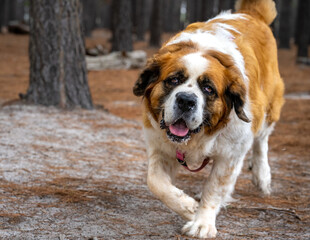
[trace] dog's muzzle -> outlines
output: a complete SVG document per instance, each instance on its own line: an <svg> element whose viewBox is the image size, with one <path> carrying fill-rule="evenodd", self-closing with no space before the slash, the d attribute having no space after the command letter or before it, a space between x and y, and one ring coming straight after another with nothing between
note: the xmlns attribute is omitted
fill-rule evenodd
<svg viewBox="0 0 310 240"><path fill-rule="evenodd" d="M187 127L186 122L181 118L179 119L174 123L168 126L165 121L164 118L164 110L162 113L163 117L161 121L160 122L160 128L166 130L167 137L173 142L181 143L184 142L188 141L191 137L192 134L196 134L199 133L202 127L202 125L201 125L195 129L191 130Z"/></svg>

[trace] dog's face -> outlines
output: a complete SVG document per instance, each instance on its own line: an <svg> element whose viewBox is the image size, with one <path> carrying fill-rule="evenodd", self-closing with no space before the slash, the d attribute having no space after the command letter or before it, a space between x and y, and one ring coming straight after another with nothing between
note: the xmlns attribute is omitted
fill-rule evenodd
<svg viewBox="0 0 310 240"><path fill-rule="evenodd" d="M197 133L202 129L209 135L226 124L231 110L234 106L237 115L242 120L248 122L249 120L243 111L243 107L245 99L245 87L243 82L240 78L240 74L230 57L222 53L213 51L203 52L198 50L195 45L188 43L179 43L163 47L149 62L147 66L140 76L134 87L134 94L138 96L144 96L147 103L147 110L166 132L168 137L171 141L180 143L188 141L192 135Z"/></svg>

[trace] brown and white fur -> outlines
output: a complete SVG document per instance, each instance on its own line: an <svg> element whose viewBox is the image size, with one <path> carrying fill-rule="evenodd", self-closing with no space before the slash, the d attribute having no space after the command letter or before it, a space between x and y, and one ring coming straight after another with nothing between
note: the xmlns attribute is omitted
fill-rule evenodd
<svg viewBox="0 0 310 240"><path fill-rule="evenodd" d="M223 205L229 200L247 152L253 147L253 155L250 161L253 175L253 183L266 194L270 194L271 175L268 160L268 138L280 116L280 111L284 102L283 98L284 86L278 70L276 42L268 25L273 21L276 15L275 3L271 0L238 0L236 4L237 13L224 12L209 21L191 24L186 29L170 39L148 63L134 87L134 95L143 96L144 111L143 121L148 157L148 172L147 183L152 192L171 209L188 221L183 228L183 232L190 236L203 238L216 236L217 231L215 225L216 216ZM176 150L186 153L186 160L189 165L201 164L204 158L209 157L213 160L212 170L203 187L201 199L199 203L174 185L176 173L180 166L176 159Z"/></svg>

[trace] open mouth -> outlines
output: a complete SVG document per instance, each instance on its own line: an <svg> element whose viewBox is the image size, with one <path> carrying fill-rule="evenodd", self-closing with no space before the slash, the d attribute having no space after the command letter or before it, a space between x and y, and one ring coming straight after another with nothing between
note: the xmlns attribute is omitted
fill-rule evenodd
<svg viewBox="0 0 310 240"><path fill-rule="evenodd" d="M189 129L186 124L186 122L182 119L177 120L174 124L169 125L169 128L168 126L170 133L171 133L176 136L180 137L184 137L189 133Z"/></svg>
<svg viewBox="0 0 310 240"><path fill-rule="evenodd" d="M193 130L190 130L187 126L186 122L181 118L174 122L174 123L167 126L164 120L162 118L160 125L160 126L162 129L166 129L167 136L171 141L180 143L188 141L190 138L192 133L196 134L197 133L201 130L201 126Z"/></svg>

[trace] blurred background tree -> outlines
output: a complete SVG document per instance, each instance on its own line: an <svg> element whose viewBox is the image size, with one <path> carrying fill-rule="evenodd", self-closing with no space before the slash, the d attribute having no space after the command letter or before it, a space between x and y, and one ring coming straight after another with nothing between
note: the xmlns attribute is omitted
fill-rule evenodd
<svg viewBox="0 0 310 240"><path fill-rule="evenodd" d="M29 47L30 69L30 83L26 94L21 94L21 98L33 103L49 106L51 105L63 108L70 108L78 106L89 109L92 109L92 101L88 85L85 58L85 51L81 25L82 7L79 0L52 0L44 0L38 1L34 0L30 0L30 38Z"/></svg>
<svg viewBox="0 0 310 240"><path fill-rule="evenodd" d="M83 25L82 23L84 34L84 35L88 37L91 35L91 31L97 27L96 20L97 16L98 18L97 11L97 6L96 1L88 0L81 0L83 8L82 21Z"/></svg>
<svg viewBox="0 0 310 240"><path fill-rule="evenodd" d="M296 28L296 38L295 40L297 44L298 48L297 55L297 62L302 63L310 64L309 56L308 47L310 43L310 0L300 0L298 4L298 14Z"/></svg>
<svg viewBox="0 0 310 240"><path fill-rule="evenodd" d="M163 0L154 0L153 3L153 5L150 23L151 27L150 28L150 46L156 47L160 47L161 41L162 30L163 20L163 13L162 15L163 9Z"/></svg>
<svg viewBox="0 0 310 240"><path fill-rule="evenodd" d="M133 31L136 35L137 40L140 41L144 41L145 39L145 34L148 27L148 25L147 23L149 18L148 11L149 11L151 7L150 4L150 0L132 0L132 10L133 12L132 17L133 27Z"/></svg>
<svg viewBox="0 0 310 240"><path fill-rule="evenodd" d="M279 43L279 48L285 48L289 49L290 48L291 28L292 26L290 22L292 18L292 1L290 0L282 0L279 7L280 8L279 17Z"/></svg>
<svg viewBox="0 0 310 240"><path fill-rule="evenodd" d="M133 49L132 36L132 5L131 1L125 0L113 0L112 3L112 51L132 51Z"/></svg>
<svg viewBox="0 0 310 240"><path fill-rule="evenodd" d="M9 0L1 0L0 3L0 28L2 32L6 30L2 29L6 27L7 25L8 27L9 17Z"/></svg>
<svg viewBox="0 0 310 240"><path fill-rule="evenodd" d="M181 30L182 29L181 22L181 8L182 0L164 0L163 5L164 3L163 10L163 31L166 32L176 32Z"/></svg>

